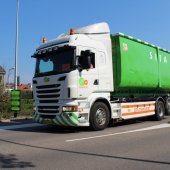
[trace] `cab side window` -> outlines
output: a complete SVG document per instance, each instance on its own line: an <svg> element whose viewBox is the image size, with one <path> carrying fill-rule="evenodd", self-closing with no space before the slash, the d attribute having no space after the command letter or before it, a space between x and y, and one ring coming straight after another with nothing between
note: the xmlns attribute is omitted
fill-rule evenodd
<svg viewBox="0 0 170 170"><path fill-rule="evenodd" d="M78 62L80 64L83 70L84 69L91 68L89 69L95 68L95 53L92 53L92 51L88 57L87 57L85 53L85 51L81 51L81 57L79 57ZM87 62L88 58L90 61L91 62ZM91 65L88 65L89 64Z"/></svg>

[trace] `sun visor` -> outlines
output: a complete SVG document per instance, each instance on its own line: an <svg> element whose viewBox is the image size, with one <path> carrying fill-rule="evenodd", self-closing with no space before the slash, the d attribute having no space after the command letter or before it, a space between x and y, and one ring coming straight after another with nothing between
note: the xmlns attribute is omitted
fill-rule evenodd
<svg viewBox="0 0 170 170"><path fill-rule="evenodd" d="M95 24L80 28L76 29L75 30L75 35L76 33L79 34L103 34L110 33L110 30L108 24L104 22L100 23Z"/></svg>

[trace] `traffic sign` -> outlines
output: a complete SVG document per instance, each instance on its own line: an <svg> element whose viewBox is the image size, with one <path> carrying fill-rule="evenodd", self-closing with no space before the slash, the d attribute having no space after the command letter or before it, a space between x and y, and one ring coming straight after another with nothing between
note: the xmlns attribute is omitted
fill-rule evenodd
<svg viewBox="0 0 170 170"><path fill-rule="evenodd" d="M21 91L19 90L12 90L11 93L11 111L15 111L16 112L20 111L21 105Z"/></svg>

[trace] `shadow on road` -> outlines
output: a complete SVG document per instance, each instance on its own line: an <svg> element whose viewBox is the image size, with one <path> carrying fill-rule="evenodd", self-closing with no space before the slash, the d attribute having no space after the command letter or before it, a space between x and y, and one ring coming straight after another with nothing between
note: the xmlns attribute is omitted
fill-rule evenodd
<svg viewBox="0 0 170 170"><path fill-rule="evenodd" d="M83 152L67 150L62 149L52 148L37 146L25 144L14 142L6 140L0 139L1 142L5 142L10 144L17 145L21 146L26 147L37 149L47 150L49 151L60 152L73 154L82 155L92 156L106 158L113 159L117 159L131 161L147 163L162 164L169 165L170 167L170 162L163 161L151 160L142 159L127 157L117 156L111 155L107 155L92 153ZM16 167L22 167L20 166L27 167L34 167L33 165L27 162L18 162L14 156L14 159L12 155L11 159L9 155L6 159L2 154L2 157L0 153L0 167L3 167L8 166L8 162L9 162L9 166ZM2 161L3 163L3 164L1 163ZM9 161L8 159L9 156Z"/></svg>
<svg viewBox="0 0 170 170"><path fill-rule="evenodd" d="M14 131L29 132L46 133L54 133L59 134L74 133L85 132L89 132L93 130L89 127L71 127L50 125L43 125L45 126L40 126L23 128L13 129L12 128L9 130ZM110 128L114 127L115 128L117 127L130 125L142 123L150 120L146 118L139 118L141 119L137 119L127 120L122 122L118 122L113 124L110 124ZM13 121L13 123L9 124L7 125L13 125L14 122L15 123L14 125L18 124L22 124L33 123L33 120L31 123L31 120L24 120L23 122L20 120L15 120L17 121Z"/></svg>
<svg viewBox="0 0 170 170"><path fill-rule="evenodd" d="M12 128L12 125L11 128L10 131L27 132L44 133L59 134L63 134L74 133L89 132L93 130L89 127L74 127L58 126L52 125L54 126L48 125L43 125L41 126L37 126L21 128L13 129ZM145 122L152 122L154 121L147 117L145 118L141 118L129 120L127 120L120 122L115 123L109 126L108 128L117 128L121 127L126 126L130 127L130 125L139 124L141 124ZM16 120L11 123L15 123L14 125L16 125L33 123L33 121L29 119L27 120ZM9 125L8 123L8 127ZM11 125L14 124L10 124Z"/></svg>
<svg viewBox="0 0 170 170"><path fill-rule="evenodd" d="M44 133L59 134L77 133L85 132L89 132L92 130L88 127L71 127L59 126L43 125L45 126L31 127L27 128L11 129L11 131L26 132Z"/></svg>
<svg viewBox="0 0 170 170"><path fill-rule="evenodd" d="M32 163L28 162L19 161L16 157L16 155L12 154L6 155L0 154L0 169L3 168L9 169L10 168L30 168L35 167Z"/></svg>

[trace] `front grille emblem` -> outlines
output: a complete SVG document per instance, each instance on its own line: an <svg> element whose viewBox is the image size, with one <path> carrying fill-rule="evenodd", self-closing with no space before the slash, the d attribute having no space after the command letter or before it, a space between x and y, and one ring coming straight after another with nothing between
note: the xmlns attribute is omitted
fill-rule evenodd
<svg viewBox="0 0 170 170"><path fill-rule="evenodd" d="M50 78L48 77L44 77L44 82L46 83L50 81Z"/></svg>

